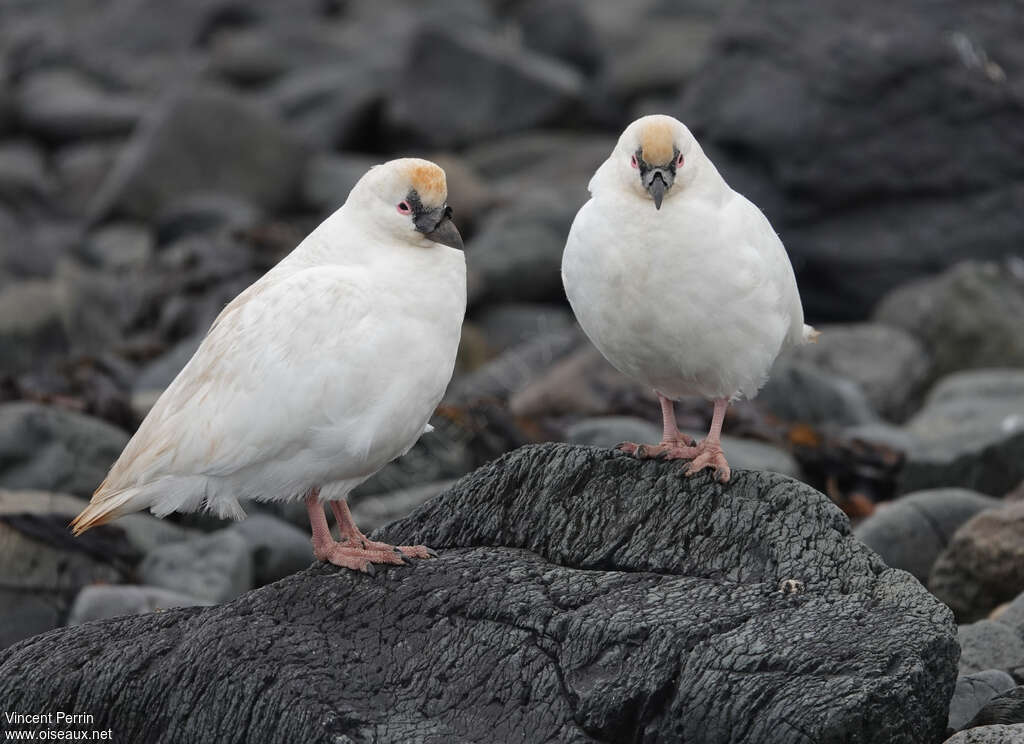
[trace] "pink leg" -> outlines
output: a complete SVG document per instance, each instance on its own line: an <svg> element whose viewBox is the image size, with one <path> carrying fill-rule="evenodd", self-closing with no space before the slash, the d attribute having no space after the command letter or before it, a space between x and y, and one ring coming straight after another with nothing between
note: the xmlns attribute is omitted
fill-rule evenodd
<svg viewBox="0 0 1024 744"><path fill-rule="evenodd" d="M311 525L314 556L319 560L326 561L338 566L364 572L372 575L374 572L373 563L402 564L403 560L401 555L390 550L368 549L341 544L335 541L331 535L322 505L319 500L319 489L312 489L306 499L306 505Z"/></svg>
<svg viewBox="0 0 1024 744"><path fill-rule="evenodd" d="M720 437L725 414L729 403L727 399L716 399L714 403L714 411L711 425L707 438L696 447L698 453L688 466L687 473L691 476L703 469L710 467L714 469L715 477L722 482L728 482L731 472L722 449Z"/></svg>
<svg viewBox="0 0 1024 744"><path fill-rule="evenodd" d="M673 401L657 392L661 407L663 422L663 440L657 445L648 445L624 442L616 447L622 451L642 459L653 457L658 457L668 459L689 459L697 454L693 440L679 432L675 416Z"/></svg>
<svg viewBox="0 0 1024 744"><path fill-rule="evenodd" d="M437 557L436 552L425 546L400 546L396 547L386 543L372 541L359 530L353 519L349 508L345 500L329 502L338 525L341 541L348 545L359 547L365 550L378 551L389 551L411 558L426 558Z"/></svg>

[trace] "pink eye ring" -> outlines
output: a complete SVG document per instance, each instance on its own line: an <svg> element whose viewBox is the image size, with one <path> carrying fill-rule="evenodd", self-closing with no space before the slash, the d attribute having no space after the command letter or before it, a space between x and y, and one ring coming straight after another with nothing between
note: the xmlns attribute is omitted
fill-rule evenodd
<svg viewBox="0 0 1024 744"><path fill-rule="evenodd" d="M635 154L631 156L631 158L630 163L632 168L638 168L638 161L636 156Z"/></svg>
<svg viewBox="0 0 1024 744"><path fill-rule="evenodd" d="M401 201L397 206L397 210L400 214L407 215L411 213L411 208L407 201Z"/></svg>
<svg viewBox="0 0 1024 744"><path fill-rule="evenodd" d="M684 157L681 153L677 156L676 161L676 167L680 167L682 166L684 162Z"/></svg>

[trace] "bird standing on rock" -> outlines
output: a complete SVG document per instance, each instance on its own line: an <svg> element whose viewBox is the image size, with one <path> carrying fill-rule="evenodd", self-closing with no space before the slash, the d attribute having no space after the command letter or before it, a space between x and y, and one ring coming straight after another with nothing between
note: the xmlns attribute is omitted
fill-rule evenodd
<svg viewBox="0 0 1024 744"><path fill-rule="evenodd" d="M592 198L579 210L571 228L563 256L562 277L568 299L584 332L614 367L654 388L662 407L663 439L657 446L623 442L619 447L634 456L689 459L689 475L710 467L721 481L728 481L731 472L721 446L720 433L729 402L741 396L754 397L781 349L813 341L819 333L805 323L794 273L782 243L759 208L727 185L687 128L672 116L654 115L640 118L625 129L610 157L599 167L588 186ZM677 430L673 401L684 395L700 395L715 403L708 437L698 445Z"/></svg>
<svg viewBox="0 0 1024 744"><path fill-rule="evenodd" d="M407 452L426 429L453 373L466 304L466 271L461 238L451 219L444 171L432 162L402 158L370 169L353 188L346 202L277 265L224 308L191 360L162 394L73 526L76 534L130 512L149 508L157 517L204 508L223 518L243 518L239 498L263 501L306 500L315 557L340 566L371 573L375 563L393 564L434 555L426 546L393 546L369 540L355 525L344 497L390 461ZM343 541L332 539L322 501L330 502Z"/></svg>

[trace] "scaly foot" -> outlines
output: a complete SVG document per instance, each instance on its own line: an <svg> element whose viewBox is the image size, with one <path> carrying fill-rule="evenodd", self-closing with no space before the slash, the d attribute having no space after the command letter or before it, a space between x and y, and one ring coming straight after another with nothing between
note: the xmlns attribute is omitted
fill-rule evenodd
<svg viewBox="0 0 1024 744"><path fill-rule="evenodd" d="M358 533L354 535L346 535L343 539L343 544L350 545L364 550L381 552L396 551L409 558L427 559L437 557L437 553L432 549L423 545L413 545L395 546L385 543L371 540L362 533Z"/></svg>
<svg viewBox="0 0 1024 744"><path fill-rule="evenodd" d="M699 454L695 448L695 441L687 435L680 433L676 439L664 439L658 444L639 444L631 442L623 442L617 445L616 449L641 459L657 458L662 459L689 459Z"/></svg>
<svg viewBox="0 0 1024 744"><path fill-rule="evenodd" d="M714 468L713 477L722 483L729 482L731 471L720 444L716 442L710 444L706 439L694 448L698 452L686 469L687 476L691 477L705 468Z"/></svg>
<svg viewBox="0 0 1024 744"><path fill-rule="evenodd" d="M395 550L368 550L332 541L328 543L314 546L314 554L317 559L328 562L337 566L363 572L371 575L375 573L374 564L402 565L410 560Z"/></svg>

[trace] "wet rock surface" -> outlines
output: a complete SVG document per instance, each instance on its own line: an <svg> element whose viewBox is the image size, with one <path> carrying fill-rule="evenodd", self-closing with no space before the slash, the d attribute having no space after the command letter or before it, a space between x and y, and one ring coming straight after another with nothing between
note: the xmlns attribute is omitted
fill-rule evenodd
<svg viewBox="0 0 1024 744"><path fill-rule="evenodd" d="M319 565L219 607L182 609L66 629L25 642L0 656L0 692L13 705L33 708L58 699L103 712L99 723L130 736L168 740L199 735L271 741L335 741L338 736L457 741L618 741L646 737L723 742L762 741L779 730L795 728L814 741L866 741L885 733L891 742L938 739L945 728L957 653L949 613L905 573L889 569L850 534L847 519L820 494L784 476L739 471L726 489L705 478L686 479L670 464L638 461L601 450L559 444L520 449L460 481L438 498L374 536L395 541L426 541L441 550L440 558L367 576ZM173 684L174 680L210 675L216 669L222 683L215 687ZM132 658L111 676L107 659ZM796 593L780 591L780 581L802 581ZM57 658L75 673L50 674ZM818 682L823 673L833 680L826 695ZM730 689L729 706L715 691Z"/></svg>

